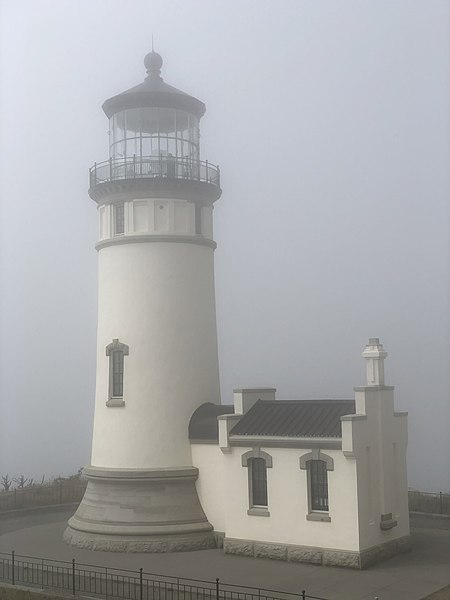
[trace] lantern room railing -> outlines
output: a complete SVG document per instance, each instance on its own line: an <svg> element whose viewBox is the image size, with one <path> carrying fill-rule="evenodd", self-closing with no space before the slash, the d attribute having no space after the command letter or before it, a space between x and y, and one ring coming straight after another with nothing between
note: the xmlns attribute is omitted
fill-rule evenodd
<svg viewBox="0 0 450 600"><path fill-rule="evenodd" d="M111 158L101 163L96 163L90 169L90 187L112 181L130 179L147 179L158 178L201 181L220 187L220 172L218 167L208 162L184 158L182 159L170 156L148 157L135 156L119 160Z"/></svg>

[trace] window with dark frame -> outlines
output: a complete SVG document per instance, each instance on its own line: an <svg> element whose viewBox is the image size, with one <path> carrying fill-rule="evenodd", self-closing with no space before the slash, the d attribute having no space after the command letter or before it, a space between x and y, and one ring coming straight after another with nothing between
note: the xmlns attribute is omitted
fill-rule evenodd
<svg viewBox="0 0 450 600"><path fill-rule="evenodd" d="M109 357L109 377L107 406L124 406L125 404L123 397L124 391L124 357L129 355L129 346L119 341L116 337L111 343L106 346L106 356Z"/></svg>
<svg viewBox="0 0 450 600"><path fill-rule="evenodd" d="M251 494L252 506L257 506L268 507L267 481L267 470L265 458L251 458L249 461L251 476Z"/></svg>
<svg viewBox="0 0 450 600"><path fill-rule="evenodd" d="M329 511L328 498L327 466L325 461L321 460L312 460L308 462L310 482L310 502L312 511Z"/></svg>
<svg viewBox="0 0 450 600"><path fill-rule="evenodd" d="M122 350L116 350L112 352L111 361L112 359L112 397L123 397L123 385L124 363L124 354Z"/></svg>
<svg viewBox="0 0 450 600"><path fill-rule="evenodd" d="M116 235L124 233L124 202L114 205L114 234Z"/></svg>

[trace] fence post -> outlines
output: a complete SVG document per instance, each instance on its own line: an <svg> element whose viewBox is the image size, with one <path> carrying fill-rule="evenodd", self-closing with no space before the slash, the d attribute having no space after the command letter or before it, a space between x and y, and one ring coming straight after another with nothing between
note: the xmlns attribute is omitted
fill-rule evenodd
<svg viewBox="0 0 450 600"><path fill-rule="evenodd" d="M108 599L108 571L106 566L105 568L105 596L106 600Z"/></svg>
<svg viewBox="0 0 450 600"><path fill-rule="evenodd" d="M14 508L17 508L17 490L15 487L14 492Z"/></svg>
<svg viewBox="0 0 450 600"><path fill-rule="evenodd" d="M301 595L302 600L305 600L306 598L306 591L304 590L302 590Z"/></svg>
<svg viewBox="0 0 450 600"><path fill-rule="evenodd" d="M75 560L73 557L72 562L72 594L75 595Z"/></svg>
<svg viewBox="0 0 450 600"><path fill-rule="evenodd" d="M59 492L59 504L62 504L63 493L62 492L63 486L63 482L61 479L60 483Z"/></svg>
<svg viewBox="0 0 450 600"><path fill-rule="evenodd" d="M44 587L44 559L41 559L41 588L43 591Z"/></svg>
<svg viewBox="0 0 450 600"><path fill-rule="evenodd" d="M140 600L143 600L143 568L141 567L139 571L140 591Z"/></svg>
<svg viewBox="0 0 450 600"><path fill-rule="evenodd" d="M440 514L443 514L443 493L441 492L439 492L440 508Z"/></svg>
<svg viewBox="0 0 450 600"><path fill-rule="evenodd" d="M216 600L219 600L219 578L216 578Z"/></svg>
<svg viewBox="0 0 450 600"><path fill-rule="evenodd" d="M15 585L15 551L13 550L11 554L12 554L12 585Z"/></svg>

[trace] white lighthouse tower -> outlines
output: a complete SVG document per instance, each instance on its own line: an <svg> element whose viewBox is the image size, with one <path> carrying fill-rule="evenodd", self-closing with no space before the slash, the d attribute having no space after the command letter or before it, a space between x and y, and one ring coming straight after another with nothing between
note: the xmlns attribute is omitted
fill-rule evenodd
<svg viewBox="0 0 450 600"><path fill-rule="evenodd" d="M214 545L212 529L198 500L195 484L198 473L193 467L188 436L188 422L195 409L205 402L220 403L215 303L212 218L213 204L221 194L218 168L200 159L199 121L206 108L201 101L165 83L160 76L161 56L153 51L144 58L148 75L143 83L107 100L102 107L109 120L109 160L91 167L89 196L98 203L99 225L99 298L95 413L91 465L84 470L89 482L84 498L65 532L65 540L74 545L95 549L119 551L169 551L202 548Z"/></svg>

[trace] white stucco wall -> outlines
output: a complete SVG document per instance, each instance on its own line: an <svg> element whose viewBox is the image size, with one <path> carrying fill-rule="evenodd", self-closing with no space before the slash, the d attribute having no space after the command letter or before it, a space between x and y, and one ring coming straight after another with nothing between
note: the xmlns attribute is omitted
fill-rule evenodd
<svg viewBox="0 0 450 600"><path fill-rule="evenodd" d="M260 448L272 456L273 466L267 470L268 482L268 503L269 517L249 515L248 469L242 466L242 455L252 448L232 447L230 453L222 453L216 445L192 444L193 464L200 469L198 489L200 500L208 518L216 530L224 531L227 537L307 546L355 550L359 549L356 484L356 465L354 460L345 458L340 450L321 450L334 459L334 471L328 471L329 501L329 514L331 522L307 521L308 506L307 470L300 470L299 457L310 450L287 448Z"/></svg>
<svg viewBox="0 0 450 600"><path fill-rule="evenodd" d="M117 468L154 468L186 466L192 464L187 432L188 422L193 411L203 402L220 402L215 305L213 248L194 244L171 242L141 242L106 246L99 251L99 295L97 373L92 462L95 466ZM129 355L125 357L123 407L107 407L109 379L109 360L104 348L116 338L129 346Z"/></svg>
<svg viewBox="0 0 450 600"><path fill-rule="evenodd" d="M226 519L228 514L227 503L227 496L224 474L223 454L217 444L191 444L192 458L192 466L199 468L199 477L196 483L198 496L203 509L207 516L208 520L213 526L216 532L226 532Z"/></svg>
<svg viewBox="0 0 450 600"><path fill-rule="evenodd" d="M360 548L365 549L401 537L409 535L409 521L406 462L407 432L407 414L394 415L394 395L393 388L375 386L357 389L356 394L356 412L363 416L344 421L342 425L343 437L343 449L354 456L357 464L358 508L360 524ZM393 520L397 521L397 526L384 532L380 527L381 515L392 513Z"/></svg>

